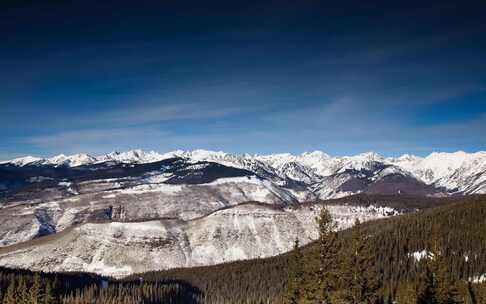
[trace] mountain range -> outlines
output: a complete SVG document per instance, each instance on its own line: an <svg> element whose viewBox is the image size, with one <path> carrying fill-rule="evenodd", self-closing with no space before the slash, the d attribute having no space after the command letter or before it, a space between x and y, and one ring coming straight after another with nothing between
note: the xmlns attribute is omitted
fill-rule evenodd
<svg viewBox="0 0 486 304"><path fill-rule="evenodd" d="M229 261L271 256L290 250L296 238L304 245L314 239L317 232L314 219L321 207L327 205L341 229L351 226L356 218L363 221L395 215L427 207L438 197L452 197L486 192L486 152L433 153L426 157L407 155L394 158L384 157L372 152L352 156L334 157L319 151L300 154L240 155L202 150L169 152L164 154L135 150L121 153L115 152L95 157L86 154L60 155L50 158L23 157L0 163L0 247L0 266L17 267L48 271L85 271L120 277L143 271L216 264Z"/></svg>
<svg viewBox="0 0 486 304"><path fill-rule="evenodd" d="M66 155L62 154L49 158L43 158L28 156L0 162L2 166L30 167L35 166L74 167L101 164L114 164L118 163L131 164L143 164L156 162L171 158L182 158L191 162L204 161L217 163L227 166L248 170L263 177L268 177L275 181L295 181L314 186L320 182L324 187L331 178L339 176L347 181L352 175L357 176L362 172L371 181L376 181L390 175L399 175L412 178L427 185L442 189L449 194L460 193L470 194L477 193L484 193L486 188L486 152L467 153L462 151L451 153L435 152L425 157L406 154L399 157L385 157L373 152L364 153L353 156L333 157L321 151L307 152L297 155L287 153L266 155L236 154L203 150L186 151L178 150L162 154L154 151L146 152L139 149L125 152L114 152L98 156L83 154ZM332 193L318 193L323 198L329 198L347 195L349 193L337 191ZM360 192L359 188L351 193Z"/></svg>

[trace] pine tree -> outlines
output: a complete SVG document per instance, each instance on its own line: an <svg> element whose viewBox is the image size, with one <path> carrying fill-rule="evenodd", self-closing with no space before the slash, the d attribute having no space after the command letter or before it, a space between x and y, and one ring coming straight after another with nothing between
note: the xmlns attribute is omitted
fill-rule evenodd
<svg viewBox="0 0 486 304"><path fill-rule="evenodd" d="M446 258L446 252L445 247L439 232L440 230L438 224L433 224L430 239L430 249L431 251L428 255L425 262L425 270L423 286L418 294L417 299L417 304L457 304L462 303L459 298L458 292L456 285L450 272Z"/></svg>
<svg viewBox="0 0 486 304"><path fill-rule="evenodd" d="M438 302L441 304L454 304L463 303L459 299L458 291L456 286L456 282L453 280L449 271L447 268L447 263L443 253L438 253L434 261L435 274L437 278L438 290Z"/></svg>
<svg viewBox="0 0 486 304"><path fill-rule="evenodd" d="M294 248L292 253L289 278L288 283L288 288L286 301L290 304L295 304L300 303L300 301L303 296L304 280L303 257L299 243L298 239L296 239L294 244Z"/></svg>
<svg viewBox="0 0 486 304"><path fill-rule="evenodd" d="M317 220L319 235L317 242L318 250L317 265L317 269L314 274L315 280L315 285L311 286L311 292L310 294L312 298L307 300L314 300L318 303L327 304L331 303L332 299L331 294L336 288L336 284L338 280L337 269L338 262L337 255L337 240L336 225L331 216L329 211L325 206L321 210Z"/></svg>
<svg viewBox="0 0 486 304"><path fill-rule="evenodd" d="M343 294L342 298L348 303L353 304L368 304L375 303L378 298L376 293L379 287L374 271L371 264L371 253L369 249L366 245L367 240L363 234L361 228L361 224L357 218L354 227L350 247L350 253L345 257L342 263L341 276Z"/></svg>
<svg viewBox="0 0 486 304"><path fill-rule="evenodd" d="M33 277L33 282L31 287L29 291L30 293L30 303L35 304L40 304L42 300L42 292L41 287L42 289L40 275L36 272Z"/></svg>
<svg viewBox="0 0 486 304"><path fill-rule="evenodd" d="M13 276L12 278L3 299L3 304L15 304L17 303L16 299L16 284L15 279Z"/></svg>
<svg viewBox="0 0 486 304"><path fill-rule="evenodd" d="M430 268L428 260L425 264L425 270L421 280L419 282L416 303L419 304L439 304L437 297L437 286L435 276Z"/></svg>
<svg viewBox="0 0 486 304"><path fill-rule="evenodd" d="M448 267L448 263L446 257L446 252L444 243L438 232L439 230L438 224L432 226L431 241L432 244L431 249L431 258L430 263L436 280L437 288L437 301L441 304L455 304L462 303L459 298L457 287L452 275Z"/></svg>
<svg viewBox="0 0 486 304"><path fill-rule="evenodd" d="M29 293L27 289L27 286L24 277L20 277L18 281L17 290L17 303L20 304L30 304L30 300Z"/></svg>

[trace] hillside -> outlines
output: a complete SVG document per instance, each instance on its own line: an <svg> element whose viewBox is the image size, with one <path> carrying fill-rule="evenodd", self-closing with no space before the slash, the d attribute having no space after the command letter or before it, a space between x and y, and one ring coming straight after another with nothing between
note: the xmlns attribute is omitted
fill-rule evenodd
<svg viewBox="0 0 486 304"><path fill-rule="evenodd" d="M185 220L174 217L147 217L141 220L134 218L99 218L68 228L56 233L0 248L0 266L47 271L82 271L117 277L122 277L138 272L184 267L211 265L236 260L251 259L272 256L291 250L295 238L305 245L317 237L317 227L314 220L322 206L327 206L342 229L350 227L356 219L366 221L395 215L412 210L406 207L413 198L406 196L395 202L393 196L377 196L359 195L348 200L344 199L305 203L285 206L255 202L246 202L233 206L225 206L201 216ZM446 202L441 199L430 199L414 198L420 208L425 208Z"/></svg>
<svg viewBox="0 0 486 304"><path fill-rule="evenodd" d="M361 231L368 237L371 256L369 272L377 274L381 282L379 292L382 296L382 300L395 299L400 303L414 303L415 291L423 271L423 256L421 252L430 250L433 232L433 227L441 227L435 231L440 239L445 240L444 250L449 274L456 279L458 292L465 304L485 303L486 295L486 195L464 197L457 201L441 206L389 218L375 220L362 224ZM137 274L119 281L111 279L109 285L101 284L102 277L71 274L41 275L43 282L52 282L58 275L56 294L63 299L63 303L74 303L81 299L93 303L95 298L101 301L123 298L126 303L138 303L144 299L145 303L160 303L160 301L173 301L173 303L283 303L287 288L287 281L295 252L293 251L275 257L219 264L214 266L195 267ZM14 277L24 279L29 286L33 280L32 274L27 271L2 269L0 273L0 285L3 295ZM351 228L338 233L338 255L343 258L349 255L351 238L356 228ZM317 243L311 243L301 248L306 268L311 269L315 266L314 258L317 250ZM61 277L63 285L58 285ZM81 288L79 292L75 292L75 288Z"/></svg>

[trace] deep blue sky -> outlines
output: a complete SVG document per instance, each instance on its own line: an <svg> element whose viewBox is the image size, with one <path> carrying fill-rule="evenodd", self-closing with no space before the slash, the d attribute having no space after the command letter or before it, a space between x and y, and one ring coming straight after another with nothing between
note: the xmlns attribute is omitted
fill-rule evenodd
<svg viewBox="0 0 486 304"><path fill-rule="evenodd" d="M397 1L343 1L333 5L320 1L226 1L169 1L131 1L131 5L121 1L1 1L0 13L0 160L27 154L45 156L56 154L84 152L94 154L138 148L162 151L200 148L250 153L299 152L319 149L334 155L352 154L372 150L385 155L408 153L424 155L433 151L486 150L486 5L484 1L419 2L397 5Z"/></svg>

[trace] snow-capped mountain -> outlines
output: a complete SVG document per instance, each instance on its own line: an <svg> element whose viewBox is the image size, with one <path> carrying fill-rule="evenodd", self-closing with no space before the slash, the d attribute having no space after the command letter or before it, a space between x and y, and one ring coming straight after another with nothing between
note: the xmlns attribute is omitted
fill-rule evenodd
<svg viewBox="0 0 486 304"><path fill-rule="evenodd" d="M293 155L288 153L267 155L233 154L221 152L202 150L187 151L179 150L161 154L154 151L146 152L139 149L125 152L114 152L96 157L85 154L66 155L62 154L49 158L41 158L29 156L1 162L0 165L29 166L62 166L73 167L111 162L115 163L142 164L155 162L175 157L180 157L192 162L203 161L215 162L227 166L248 170L258 175L283 185L289 182L298 182L308 185L321 183L333 176L352 171L358 172L369 171L378 166L386 166L388 170L380 170L378 175L373 178L378 179L391 174L400 174L408 177L412 176L425 184L445 189L450 192L479 193L486 191L484 187L484 177L486 162L486 152L468 153L461 151L453 153L439 153L435 152L426 157L420 157L406 154L399 157L387 158L372 152L351 156L333 157L320 151L308 152L297 155Z"/></svg>
<svg viewBox="0 0 486 304"><path fill-rule="evenodd" d="M169 152L164 154L134 150L126 152L114 152L99 156L91 156L86 154L62 155L44 159L30 156L0 163L0 248L0 265L54 271L92 271L103 274L121 276L138 271L211 264L232 260L276 255L290 249L295 238L308 243L315 235L314 217L323 200L338 199L333 203L326 202L341 227L351 224L356 217L365 220L397 214L400 210L390 209L394 198L413 198L407 211L424 208L416 202L416 196L427 198L486 192L486 152L470 153L433 153L426 157L405 155L391 159L371 152L352 156L333 157L320 151L300 154L242 155L202 150ZM354 200L353 194L372 195L386 195L393 198L375 202Z"/></svg>
<svg viewBox="0 0 486 304"><path fill-rule="evenodd" d="M42 165L63 166L74 167L84 165L88 165L105 162L130 163L144 163L155 162L166 158L170 158L172 154L162 155L153 151L147 152L140 150L131 150L133 151L121 152L116 151L95 157L87 154L77 154L69 155L61 154L48 158L43 158L28 156L7 161L0 162L0 164L10 164L20 166L38 166Z"/></svg>

